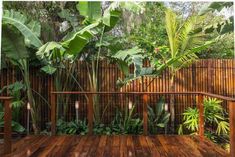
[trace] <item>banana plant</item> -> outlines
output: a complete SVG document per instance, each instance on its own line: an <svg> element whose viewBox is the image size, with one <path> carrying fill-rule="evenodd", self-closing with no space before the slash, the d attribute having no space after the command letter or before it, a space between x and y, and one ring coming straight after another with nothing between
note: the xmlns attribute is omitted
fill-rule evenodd
<svg viewBox="0 0 235 157"><path fill-rule="evenodd" d="M22 74L27 91L27 97L29 102L31 106L31 114L34 132L37 133L39 132L38 123L38 115L37 109L38 111L38 107L35 103L35 102L32 90L30 83L29 72L29 66L30 58L35 54L32 52L27 48L31 48L31 50L35 50L35 48L42 46L42 44L39 38L40 34L40 25L37 21L30 20L22 14L16 11L12 10L4 10L3 14L2 27L2 52L4 53L5 59L10 61L11 63L19 68Z"/></svg>
<svg viewBox="0 0 235 157"><path fill-rule="evenodd" d="M81 15L85 17L83 21L84 27L78 31L77 31L71 36L60 42L47 43L40 48L37 54L42 61L47 57L47 68L43 69L49 71L52 75L52 73L56 73L56 68L54 63L49 57L64 55L70 55L73 61L77 60L82 58L86 63L88 74L88 79L90 83L90 90L94 92L99 92L98 81L98 76L99 62L101 58L101 52L103 47L104 47L103 43L103 39L107 32L113 29L121 17L122 9L126 9L135 10L137 4L128 2L114 2L106 9L102 12L101 2L79 2L76 6ZM93 94L94 110L94 114L96 122L100 122L100 114L98 102L98 96ZM97 43L95 49L93 46L92 52L89 48L89 44L95 43L93 42ZM77 80L74 81L79 85L80 89L82 89Z"/></svg>

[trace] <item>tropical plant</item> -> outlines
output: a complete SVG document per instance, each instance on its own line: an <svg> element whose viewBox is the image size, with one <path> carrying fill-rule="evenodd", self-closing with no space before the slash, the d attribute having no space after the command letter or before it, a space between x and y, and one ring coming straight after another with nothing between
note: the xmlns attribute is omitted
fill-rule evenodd
<svg viewBox="0 0 235 157"><path fill-rule="evenodd" d="M221 105L222 101L219 100L215 98L206 98L208 99L204 99L203 103L204 107L205 126L209 126L209 130L208 127L205 131L205 135L213 141L217 143L223 138L228 138L229 129L228 116L228 115ZM199 112L197 108L193 108L189 107L183 114L183 124L180 125L178 132L179 134L183 134L183 131L186 129L188 131L192 134L197 134L199 127ZM211 126L215 126L215 131L213 134L213 127Z"/></svg>
<svg viewBox="0 0 235 157"><path fill-rule="evenodd" d="M164 18L161 18L164 16L164 12L166 9L163 2L146 2L143 4L144 8L141 14L135 14L130 17L129 13L124 16L124 20L129 19L129 20L126 27L127 31L124 33L128 35L127 36L128 42L138 46L140 48L146 53L152 54L153 53L156 46L161 45L166 45L168 41L167 40L167 36L164 24ZM123 21L123 23L126 23L126 21Z"/></svg>
<svg viewBox="0 0 235 157"><path fill-rule="evenodd" d="M210 33L214 31L218 32L220 36L221 35L228 33L233 33L234 31L234 16L230 16L227 20L219 21L221 22L214 23L205 27L204 30L206 33ZM214 12L219 12L223 10L225 8L232 8L234 4L232 3L234 2L213 2L208 5L202 8L199 13L200 16L207 14L205 13Z"/></svg>
<svg viewBox="0 0 235 157"><path fill-rule="evenodd" d="M57 134L62 135L66 134L73 135L85 135L88 131L87 122L85 121L79 120L65 121L64 118L59 118L61 119L58 119L56 124L57 130ZM50 135L50 132L51 122L50 122L46 124L46 129L40 132L40 134L46 135Z"/></svg>
<svg viewBox="0 0 235 157"><path fill-rule="evenodd" d="M23 76L25 85L27 90L27 94L28 100L31 106L31 115L33 123L33 128L36 134L38 132L38 128L37 123L38 119L37 112L37 107L34 99L33 94L30 83L29 74L29 62L33 55L33 54L29 51L42 45L41 41L39 40L40 32L40 24L37 22L28 20L25 16L18 12L11 10L4 10L3 17L3 21L2 29L3 27L2 36L2 51L4 55L11 63L19 68ZM30 47L31 49L28 48Z"/></svg>
<svg viewBox="0 0 235 157"><path fill-rule="evenodd" d="M93 93L99 91L98 82L98 75L99 63L102 58L107 58L104 52L107 52L102 48L106 46L103 40L105 35L116 25L119 19L123 9L130 10L135 10L136 3L124 2L115 2L111 3L109 7L102 12L101 3L99 2L79 2L76 7L79 11L81 15L85 17L83 21L84 27L78 31L67 36L64 41L58 42L51 42L47 43L40 48L37 54L41 60L45 60L46 66L41 69L51 74L55 73L57 65L63 61L65 57L63 56L70 56L73 62L78 59L85 60L87 68L88 75L88 79L90 83L90 89ZM93 95L95 121L100 122L100 112L97 95ZM72 77L81 90L83 90L82 86L79 83L74 76ZM74 67L70 72L73 71ZM88 46L91 45L91 47Z"/></svg>
<svg viewBox="0 0 235 157"><path fill-rule="evenodd" d="M148 125L150 132L150 133L154 134L158 133L158 130L162 128L164 128L166 129L168 123L170 118L170 114L169 112L165 110L165 104L163 96L156 105L152 108L153 107L148 106Z"/></svg>
<svg viewBox="0 0 235 157"><path fill-rule="evenodd" d="M25 130L25 128L19 123L13 120L12 121L11 123L12 131L14 131L18 133L23 133ZM2 128L3 130L4 126L4 114L2 105L0 102L0 128Z"/></svg>
<svg viewBox="0 0 235 157"><path fill-rule="evenodd" d="M111 123L111 127L113 134L140 134L142 132L142 128L143 122L140 118L136 118L136 117L135 113L134 115L135 105L134 105L129 109L128 105L126 105L123 111L118 108L116 109L116 113L114 119Z"/></svg>
<svg viewBox="0 0 235 157"><path fill-rule="evenodd" d="M100 123L96 123L94 126L93 130L94 134L99 135L104 135L102 134L109 135L113 134L112 129L111 127L107 126L104 124Z"/></svg>
<svg viewBox="0 0 235 157"><path fill-rule="evenodd" d="M209 38L214 38L216 39L216 43L209 47L208 51L204 51L198 56L201 58L234 58L234 15L232 14L233 10L233 3L231 2L213 2L200 9L200 12L198 13L200 17L205 19L200 25L201 29L207 34L209 34Z"/></svg>
<svg viewBox="0 0 235 157"><path fill-rule="evenodd" d="M71 135L78 134L85 135L88 131L88 130L87 126L86 121L80 121L82 120L76 121L77 120L73 121L67 122L62 119L58 119L56 126L57 124L57 133L60 134L73 134Z"/></svg>
<svg viewBox="0 0 235 157"><path fill-rule="evenodd" d="M5 86L1 89L0 90L0 94L7 90L9 93L9 95L13 97L12 103L11 104L13 113L12 114L12 119L18 122L19 122L20 116L20 110L24 104L25 104L23 100L25 98L22 96L22 92L25 92L26 88L24 84L21 82L16 81L15 83Z"/></svg>
<svg viewBox="0 0 235 157"><path fill-rule="evenodd" d="M168 35L169 47L169 51L162 51L165 53L161 53L158 48L155 49L156 53L159 53L160 59L163 63L170 59L175 59L174 63L172 63L169 67L169 71L171 75L170 84L170 91L174 91L175 76L177 71L184 67L188 66L194 62L195 62L198 57L197 57L196 53L197 53L206 48L213 42L207 41L206 42L206 37L204 33L200 30L197 30L196 24L197 22L197 17L193 16L189 18L182 22L182 19L179 19L176 14L172 11L168 9L165 13L166 14L165 19L167 35ZM173 94L170 99L170 107L172 131L174 132L175 111L174 106L174 99Z"/></svg>

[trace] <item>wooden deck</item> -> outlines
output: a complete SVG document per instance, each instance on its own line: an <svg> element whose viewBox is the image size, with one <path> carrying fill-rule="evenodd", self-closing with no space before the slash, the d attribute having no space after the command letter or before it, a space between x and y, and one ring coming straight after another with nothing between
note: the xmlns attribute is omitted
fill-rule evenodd
<svg viewBox="0 0 235 157"><path fill-rule="evenodd" d="M171 136L167 135L147 136L126 135L108 136L104 135L98 136L65 136L28 136L18 141L13 143L13 152L5 156L10 157L43 157L47 156L54 157L54 156L59 157L108 157L151 157L166 156L175 157L180 156L178 157L188 156L192 157L207 156L212 157L229 156L228 153L218 146L206 139L202 141L199 137L193 136ZM0 150L2 153L2 146Z"/></svg>

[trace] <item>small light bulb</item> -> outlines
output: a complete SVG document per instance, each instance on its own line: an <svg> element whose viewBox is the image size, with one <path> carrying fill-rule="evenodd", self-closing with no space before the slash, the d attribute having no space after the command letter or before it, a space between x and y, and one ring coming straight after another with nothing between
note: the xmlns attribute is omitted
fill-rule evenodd
<svg viewBox="0 0 235 157"><path fill-rule="evenodd" d="M129 109L132 109L132 103L133 102L129 101L129 106L128 104Z"/></svg>
<svg viewBox="0 0 235 157"><path fill-rule="evenodd" d="M79 101L76 101L75 104L75 108L78 109L79 109Z"/></svg>
<svg viewBox="0 0 235 157"><path fill-rule="evenodd" d="M31 152L30 149L27 149L27 156L30 156Z"/></svg>
<svg viewBox="0 0 235 157"><path fill-rule="evenodd" d="M165 107L165 111L168 111L168 104L166 102Z"/></svg>
<svg viewBox="0 0 235 157"><path fill-rule="evenodd" d="M30 110L30 103L28 101L27 105L27 109Z"/></svg>

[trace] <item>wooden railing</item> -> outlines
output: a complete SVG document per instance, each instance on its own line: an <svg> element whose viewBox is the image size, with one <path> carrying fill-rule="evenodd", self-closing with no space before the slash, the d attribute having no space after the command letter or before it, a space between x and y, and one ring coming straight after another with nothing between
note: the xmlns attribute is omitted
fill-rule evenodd
<svg viewBox="0 0 235 157"><path fill-rule="evenodd" d="M235 98L232 98L214 94L202 92L88 92L70 91L66 91L62 92L58 91L59 92L51 92L51 131L52 135L56 135L56 96L59 95L67 94L78 95L87 95L88 99L87 115L88 123L88 134L90 135L92 134L93 126L93 108L92 95L96 94L101 95L113 95L117 94L121 95L126 94L132 94L142 96L143 106L143 131L144 135L148 135L148 117L147 112L148 96L151 95L197 95L197 106L199 110L199 130L198 135L199 133L200 138L204 139L204 113L203 100L205 96L207 97L211 97L221 99L227 101L229 106L229 113L230 135L230 153L232 157L235 157Z"/></svg>
<svg viewBox="0 0 235 157"><path fill-rule="evenodd" d="M52 135L56 134L56 100L57 95L65 94L86 95L88 96L88 104L87 111L88 127L89 133L87 134L92 134L93 126L93 108L92 95L95 94L107 95L120 94L118 95L127 94L133 94L137 95L142 96L143 105L143 130L145 135L149 134L148 133L148 119L147 112L148 96L151 95L197 95L198 97L197 102L199 110L199 136L204 139L204 128L203 99L205 96L210 97L212 97L224 100L228 102L229 108L229 112L230 134L230 153L232 157L235 157L235 98L224 97L224 96L209 93L201 92L86 92L70 91L66 91L64 92L51 92L51 131ZM5 112L4 119L5 123L4 124L4 151L6 154L11 152L11 106L10 108L11 97L0 97L0 100L4 101Z"/></svg>
<svg viewBox="0 0 235 157"><path fill-rule="evenodd" d="M4 102L4 112L5 110L4 115L4 154L6 154L10 153L12 148L11 137L12 133L11 126L12 115L10 103L11 103L11 99L13 98L9 97L6 97L0 96L0 101Z"/></svg>

